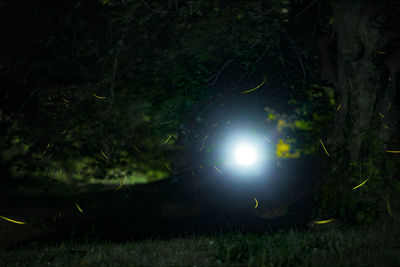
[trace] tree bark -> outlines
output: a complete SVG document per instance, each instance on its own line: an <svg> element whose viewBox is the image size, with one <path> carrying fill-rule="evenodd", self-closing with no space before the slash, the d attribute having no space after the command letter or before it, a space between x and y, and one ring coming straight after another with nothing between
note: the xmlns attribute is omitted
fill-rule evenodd
<svg viewBox="0 0 400 267"><path fill-rule="evenodd" d="M400 5L390 1L374 0L361 0L355 1L337 0L332 2L332 6L337 44L337 57L336 97L337 105L341 107L336 111L334 119L334 126L328 139L328 144L327 148L330 154L328 168L329 175L323 178L322 195L326 202L324 208L334 203L330 212L335 214L345 205L343 198L349 198L351 194L356 195L352 189L355 184L350 178L356 175L362 181L368 178L373 179L381 177L384 183L389 183L398 178L400 169L398 156L384 151L389 150L400 150L399 134L400 92L398 84L400 60L393 59L396 55L400 55L400 32L397 21Z"/></svg>

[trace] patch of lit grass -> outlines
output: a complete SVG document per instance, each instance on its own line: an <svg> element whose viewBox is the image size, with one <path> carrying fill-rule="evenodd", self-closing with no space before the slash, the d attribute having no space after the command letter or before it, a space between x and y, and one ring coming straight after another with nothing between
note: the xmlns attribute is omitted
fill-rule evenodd
<svg viewBox="0 0 400 267"><path fill-rule="evenodd" d="M105 179L95 178L93 177L88 180L88 184L111 185L116 185L114 186L123 185L127 185L142 184L156 181L167 178L169 173L163 172L150 171L146 173L138 172L134 172L128 175L122 176L119 177L121 178L111 178Z"/></svg>
<svg viewBox="0 0 400 267"><path fill-rule="evenodd" d="M118 185L123 182L125 186L126 185L132 185L136 184L147 183L149 178L144 174L140 173L135 173L135 174L127 176L125 180L124 177L118 178L104 179L91 177L88 181L89 184L93 184L112 185Z"/></svg>
<svg viewBox="0 0 400 267"><path fill-rule="evenodd" d="M233 266L395 266L400 266L400 229L398 225L393 223L376 224L367 227L349 228L334 228L317 231L313 230L280 232L271 234L258 234L240 233L218 234L211 236L193 236L177 238L169 240L150 240L139 242L129 242L121 244L110 243L60 244L43 247L27 247L21 250L5 252L2 257L4 266L148 266Z"/></svg>

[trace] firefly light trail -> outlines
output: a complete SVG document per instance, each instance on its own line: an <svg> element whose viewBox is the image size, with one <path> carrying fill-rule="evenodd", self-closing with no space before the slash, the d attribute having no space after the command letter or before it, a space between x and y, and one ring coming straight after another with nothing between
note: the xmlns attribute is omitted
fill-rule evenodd
<svg viewBox="0 0 400 267"><path fill-rule="evenodd" d="M2 216L0 216L0 218L1 218L10 222L17 224L23 224L21 225L26 224L25 222L13 220L9 218Z"/></svg>
<svg viewBox="0 0 400 267"><path fill-rule="evenodd" d="M328 156L330 156L323 143L321 139L320 138L320 142L324 150Z"/></svg>
<svg viewBox="0 0 400 267"><path fill-rule="evenodd" d="M240 92L243 93L248 93L256 90L260 88L266 81L266 77L265 75L263 82L261 84L254 88L246 91Z"/></svg>
<svg viewBox="0 0 400 267"><path fill-rule="evenodd" d="M333 221L334 219L333 218L331 219L319 221L314 221L315 224L323 224L328 223Z"/></svg>
<svg viewBox="0 0 400 267"><path fill-rule="evenodd" d="M365 184L368 180L369 178L365 180L365 181L358 185L353 188L353 190L358 188Z"/></svg>

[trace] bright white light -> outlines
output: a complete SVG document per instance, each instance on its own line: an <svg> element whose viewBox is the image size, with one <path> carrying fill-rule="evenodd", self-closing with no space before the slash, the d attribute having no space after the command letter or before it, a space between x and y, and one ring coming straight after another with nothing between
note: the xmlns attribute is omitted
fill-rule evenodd
<svg viewBox="0 0 400 267"><path fill-rule="evenodd" d="M255 162L257 158L257 153L255 149L251 146L247 145L241 145L236 148L234 153L235 159L238 164L243 166L247 166L252 164L255 163Z"/></svg>
<svg viewBox="0 0 400 267"><path fill-rule="evenodd" d="M244 178L257 177L261 177L260 174L265 173L267 165L269 166L268 160L270 155L273 150L269 142L264 139L264 135L255 133L253 132L247 133L245 129L240 129L235 131L233 130L228 134L225 135L221 141L222 145L220 151L220 164L221 168L228 173L230 177Z"/></svg>

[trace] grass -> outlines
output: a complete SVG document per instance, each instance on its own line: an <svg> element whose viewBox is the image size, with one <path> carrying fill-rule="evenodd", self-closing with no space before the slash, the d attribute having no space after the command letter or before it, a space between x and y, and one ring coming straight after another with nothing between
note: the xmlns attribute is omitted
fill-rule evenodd
<svg viewBox="0 0 400 267"><path fill-rule="evenodd" d="M3 252L1 266L127 266L400 266L400 228L398 224L393 223L376 223L366 226L341 228L313 229L302 231L291 230L284 232L257 234L234 232L222 234L179 237L168 240L149 240L138 242L115 243L105 242L72 242L48 245L31 244L23 248Z"/></svg>

